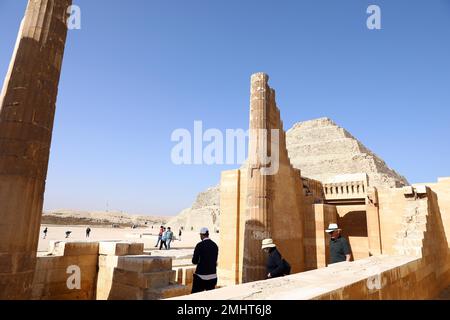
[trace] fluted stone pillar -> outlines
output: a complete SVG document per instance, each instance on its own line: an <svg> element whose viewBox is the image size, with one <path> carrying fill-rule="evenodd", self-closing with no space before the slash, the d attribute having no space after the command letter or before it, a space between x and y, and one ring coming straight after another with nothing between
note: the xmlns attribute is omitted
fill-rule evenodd
<svg viewBox="0 0 450 320"><path fill-rule="evenodd" d="M0 299L26 299L30 297L32 281L34 272L42 211L45 185L58 87L67 33L67 9L73 0L29 0L25 15L21 25L14 52L0 97Z"/></svg>
<svg viewBox="0 0 450 320"><path fill-rule="evenodd" d="M261 248L261 243L263 239L271 237L270 226L270 189L272 176L268 175L263 175L260 169L267 166L263 163L262 155L270 155L270 113L273 106L270 106L272 92L268 85L269 76L263 73L257 73L252 76L251 81L250 122L248 181L247 192L247 206L245 230L242 275L242 282L244 283L264 279L266 275L264 254Z"/></svg>

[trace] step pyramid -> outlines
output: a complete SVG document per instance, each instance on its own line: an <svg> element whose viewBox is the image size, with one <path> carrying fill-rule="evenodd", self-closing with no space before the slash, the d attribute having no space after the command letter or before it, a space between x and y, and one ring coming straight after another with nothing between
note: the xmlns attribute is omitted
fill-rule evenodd
<svg viewBox="0 0 450 320"><path fill-rule="evenodd" d="M321 118L295 124L291 129L287 131L286 140L288 152L292 165L302 171L302 176L326 182L332 180L335 176L348 174L367 173L369 180L369 185L380 187L401 187L409 184L405 177L402 176L392 169L379 157L366 147L345 129L337 125L330 118Z"/></svg>

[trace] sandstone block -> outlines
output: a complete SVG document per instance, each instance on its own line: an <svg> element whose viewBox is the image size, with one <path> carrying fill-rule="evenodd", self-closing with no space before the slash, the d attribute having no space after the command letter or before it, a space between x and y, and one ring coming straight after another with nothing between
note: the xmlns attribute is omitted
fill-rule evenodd
<svg viewBox="0 0 450 320"><path fill-rule="evenodd" d="M120 256L124 256L128 255L129 250L130 246L130 243L124 242L105 242L103 241L99 243L99 254L101 255Z"/></svg>
<svg viewBox="0 0 450 320"><path fill-rule="evenodd" d="M139 272L146 273L171 270L172 268L172 259L169 257L164 257L142 256L126 256L124 257L119 257L117 263L117 268L123 270Z"/></svg>
<svg viewBox="0 0 450 320"><path fill-rule="evenodd" d="M128 255L140 255L144 254L144 243L130 243L129 249L128 251Z"/></svg>
<svg viewBox="0 0 450 320"><path fill-rule="evenodd" d="M91 266L97 266L98 262L98 255L82 255L80 256L56 256L38 257L37 259L36 270L45 270L59 268L66 268L72 265L76 265L80 267Z"/></svg>
<svg viewBox="0 0 450 320"><path fill-rule="evenodd" d="M417 186L415 187L416 193L421 195L423 194L427 194L427 186L423 185L419 186Z"/></svg>
<svg viewBox="0 0 450 320"><path fill-rule="evenodd" d="M186 286L191 285L193 282L193 276L195 272L196 267L191 267L189 268L185 268L183 269L182 280L182 284Z"/></svg>
<svg viewBox="0 0 450 320"><path fill-rule="evenodd" d="M90 291L82 290L77 290L77 291L61 294L56 295L47 297L43 297L42 301L43 300L54 300L58 301L73 300L92 300L93 298L93 294L91 290Z"/></svg>
<svg viewBox="0 0 450 320"><path fill-rule="evenodd" d="M147 300L155 300L166 299L174 297L182 296L190 293L189 288L183 285L181 285L175 284L177 285L172 285L162 288L145 290L144 299Z"/></svg>
<svg viewBox="0 0 450 320"><path fill-rule="evenodd" d="M34 300L39 300L42 298L45 285L44 283L40 283L38 284L34 283L32 289L31 299Z"/></svg>
<svg viewBox="0 0 450 320"><path fill-rule="evenodd" d="M406 186L404 187L403 188L403 194L406 195L414 195L414 188L411 186Z"/></svg>
<svg viewBox="0 0 450 320"><path fill-rule="evenodd" d="M49 270L46 272L46 276L45 283L47 284L52 283L56 283L60 282L62 283L66 283L67 279L73 274L71 273L67 273L67 268L62 268L60 269L53 269ZM88 266L90 267L86 267L80 268L80 274L82 281L87 281L94 282L97 275L97 267L95 266Z"/></svg>
<svg viewBox="0 0 450 320"><path fill-rule="evenodd" d="M99 242L72 242L54 241L50 241L49 246L49 252L54 256L70 256L93 255L98 255L99 251Z"/></svg>
<svg viewBox="0 0 450 320"><path fill-rule="evenodd" d="M167 286L170 284L174 277L175 271L172 270L147 273L142 273L117 269L114 272L113 279L114 283L118 283L140 288L144 289L155 288L159 288Z"/></svg>
<svg viewBox="0 0 450 320"><path fill-rule="evenodd" d="M107 299L110 300L143 300L144 296L144 290L140 288L127 285L119 283L113 282L109 293Z"/></svg>
<svg viewBox="0 0 450 320"><path fill-rule="evenodd" d="M175 270L175 273L173 281L175 283L181 284L182 282L182 276L183 268L178 267L174 267L173 270L174 272Z"/></svg>
<svg viewBox="0 0 450 320"><path fill-rule="evenodd" d="M147 273L161 271L167 271L172 269L172 259L169 257L162 257L143 255L139 255L137 256L99 256L99 265L100 269L105 268L108 270L112 270L115 268L128 271L132 271L136 272Z"/></svg>

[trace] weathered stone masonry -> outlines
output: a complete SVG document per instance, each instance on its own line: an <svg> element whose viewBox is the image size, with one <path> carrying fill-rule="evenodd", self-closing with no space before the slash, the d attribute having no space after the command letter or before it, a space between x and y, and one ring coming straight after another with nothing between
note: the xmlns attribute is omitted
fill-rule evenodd
<svg viewBox="0 0 450 320"><path fill-rule="evenodd" d="M46 178L58 87L67 33L67 9L73 0L34 0L29 2L20 29L11 63L6 77L0 98L0 288L0 299L21 299L30 297L35 263Z"/></svg>

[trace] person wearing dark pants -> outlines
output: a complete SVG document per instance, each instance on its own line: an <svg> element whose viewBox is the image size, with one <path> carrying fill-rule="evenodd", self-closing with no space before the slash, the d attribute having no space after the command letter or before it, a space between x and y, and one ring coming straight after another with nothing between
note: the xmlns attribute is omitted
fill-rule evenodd
<svg viewBox="0 0 450 320"><path fill-rule="evenodd" d="M164 228L165 227L161 226L158 234L158 238L157 242L155 246L155 248L157 248L161 241L163 233L164 233Z"/></svg>
<svg viewBox="0 0 450 320"><path fill-rule="evenodd" d="M197 266L194 274L193 281L192 293L195 293L205 291L214 290L217 284L217 269L218 247L209 237L209 230L206 228L202 228L200 232L200 237L202 241L195 247L192 263Z"/></svg>
<svg viewBox="0 0 450 320"><path fill-rule="evenodd" d="M206 291L214 290L217 284L218 279L217 278L210 280L204 280L200 278L197 274L194 274L193 282L192 293L196 293Z"/></svg>
<svg viewBox="0 0 450 320"><path fill-rule="evenodd" d="M163 245L167 251L167 242L166 244L167 236L167 232L165 227L163 230L163 233L161 239L159 250L162 250Z"/></svg>

